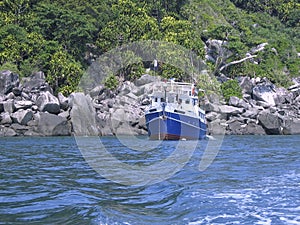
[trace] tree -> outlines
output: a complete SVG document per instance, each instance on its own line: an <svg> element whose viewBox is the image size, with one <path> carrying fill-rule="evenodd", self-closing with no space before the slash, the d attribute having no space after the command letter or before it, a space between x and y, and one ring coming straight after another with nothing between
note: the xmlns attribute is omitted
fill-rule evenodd
<svg viewBox="0 0 300 225"><path fill-rule="evenodd" d="M53 87L55 92L61 92L64 94L69 94L74 91L75 91L79 83L81 77L83 73L82 67L81 67L80 63L76 62L75 59L68 55L66 51L62 50L60 50L53 54L49 63L49 68L47 72L47 80L52 87Z"/></svg>
<svg viewBox="0 0 300 225"><path fill-rule="evenodd" d="M100 31L96 44L103 51L101 52L106 52L115 47L118 46L140 40L149 40L157 39L159 35L159 31L157 21L153 18L148 15L146 10L146 6L140 8L137 4L130 0L120 0L115 4L113 4L112 9L113 13L115 17L112 21L108 22L106 26Z"/></svg>
<svg viewBox="0 0 300 225"><path fill-rule="evenodd" d="M87 14L83 14L79 12L69 9L63 8L59 5L55 3L49 3L41 2L34 8L35 12L35 16L31 26L33 30L42 34L48 40L54 40L59 42L63 46L66 51L74 56L78 60L82 61L85 51L86 43L93 42L94 34L97 30L96 25L95 27L96 22L95 18L92 17Z"/></svg>

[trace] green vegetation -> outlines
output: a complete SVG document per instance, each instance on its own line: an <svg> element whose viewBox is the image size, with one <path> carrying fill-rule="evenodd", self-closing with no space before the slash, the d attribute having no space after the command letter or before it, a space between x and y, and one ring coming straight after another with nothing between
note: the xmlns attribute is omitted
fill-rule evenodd
<svg viewBox="0 0 300 225"><path fill-rule="evenodd" d="M106 77L105 76L104 83L105 87L111 90L115 90L118 86L119 84L118 79L115 75L111 74L109 75Z"/></svg>
<svg viewBox="0 0 300 225"><path fill-rule="evenodd" d="M142 1L134 0L93 0L86 2L75 0L54 1L48 0L2 0L0 4L0 69L9 69L18 73L22 76L28 76L37 71L43 71L48 81L56 92L67 94L75 90L81 77L94 58L110 50L136 41L147 40L154 40L170 42L191 50L198 56L185 62L175 51L164 49L160 52L154 53L158 56L167 52L173 63L169 64L159 61L159 69L156 74L169 78L174 77L183 80L190 80L190 71L178 66L184 63L189 66L196 61L205 60L205 44L207 40L217 39L225 44L223 50L219 51L215 61L206 61L208 72L217 76L224 74L232 79L238 76L266 77L280 86L289 86L292 77L299 76L300 64L299 56L300 48L300 4L298 0L255 0L251 1L243 0L161 0L157 1L149 0ZM151 67L151 62L143 62L141 58L132 52L128 52L124 57L126 65L113 74L127 80L133 80L139 77L145 69ZM106 78L106 86L114 87L115 79ZM262 51L254 52L254 48L263 43L267 43ZM255 56L250 59L239 61L246 57L249 52ZM227 87L232 89L232 84ZM192 77L202 77L197 75Z"/></svg>
<svg viewBox="0 0 300 225"><path fill-rule="evenodd" d="M230 97L235 96L239 98L242 98L242 91L240 86L239 85L238 81L235 79L233 80L229 80L221 84L221 88L223 96L226 102L228 102L230 98Z"/></svg>

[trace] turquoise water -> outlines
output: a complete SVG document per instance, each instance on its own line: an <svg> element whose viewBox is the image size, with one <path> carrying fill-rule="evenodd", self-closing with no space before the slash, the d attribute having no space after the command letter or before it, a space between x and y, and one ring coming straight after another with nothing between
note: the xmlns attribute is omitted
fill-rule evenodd
<svg viewBox="0 0 300 225"><path fill-rule="evenodd" d="M102 176L91 167L80 152L73 137L30 138L0 138L0 224L142 224L188 224L192 225L203 224L300 224L300 136L226 136L217 156L211 165L204 171L199 171L198 167L207 141L200 142L186 165L172 176L157 183L143 186L118 184ZM175 141L163 142L151 150L135 151L125 146L112 136L101 139L107 149L121 161L134 165L150 165L167 157L173 152L177 145ZM158 143L143 139L143 145L137 147L154 146ZM123 170L119 176L128 176L129 171Z"/></svg>

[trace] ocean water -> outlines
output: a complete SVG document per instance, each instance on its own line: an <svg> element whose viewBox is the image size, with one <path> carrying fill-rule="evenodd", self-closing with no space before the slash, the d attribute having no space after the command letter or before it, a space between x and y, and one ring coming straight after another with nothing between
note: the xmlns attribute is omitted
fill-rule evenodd
<svg viewBox="0 0 300 225"><path fill-rule="evenodd" d="M214 224L300 224L300 136L225 136L222 144L216 157L206 170L200 172L199 165L209 141L199 141L190 152L190 141L183 142L185 154L177 154L172 160L166 161L178 147L177 141L153 142L144 137L138 139L127 139L127 144L115 137L105 137L100 140L105 149L116 159L123 164L114 164L103 156L93 155L87 156L79 149L74 137L32 137L0 138L0 224L116 224L152 225L159 224L187 224L191 225ZM93 143L85 147L91 152L97 151L99 145ZM109 173L96 169L94 164L104 165ZM130 165L119 169L116 165ZM180 160L179 167L171 168ZM154 170L149 173L144 168ZM130 183L123 183L128 179ZM151 165L157 165L157 169Z"/></svg>

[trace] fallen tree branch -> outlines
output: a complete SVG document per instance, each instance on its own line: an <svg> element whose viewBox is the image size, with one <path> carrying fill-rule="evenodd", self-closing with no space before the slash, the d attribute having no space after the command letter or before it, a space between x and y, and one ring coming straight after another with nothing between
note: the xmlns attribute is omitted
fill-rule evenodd
<svg viewBox="0 0 300 225"><path fill-rule="evenodd" d="M253 55L249 56L239 60L233 61L223 66L218 70L221 71L231 65L237 64L247 60L253 58L257 57L257 55Z"/></svg>

